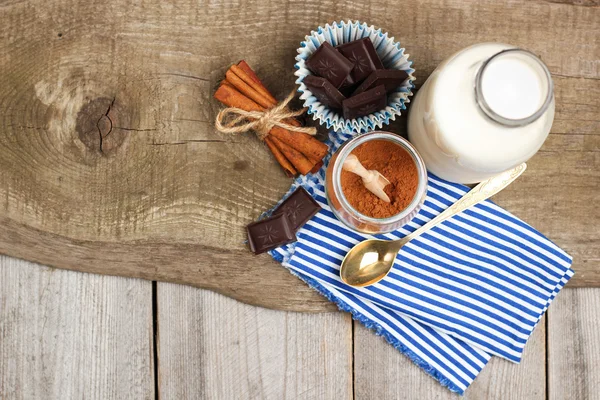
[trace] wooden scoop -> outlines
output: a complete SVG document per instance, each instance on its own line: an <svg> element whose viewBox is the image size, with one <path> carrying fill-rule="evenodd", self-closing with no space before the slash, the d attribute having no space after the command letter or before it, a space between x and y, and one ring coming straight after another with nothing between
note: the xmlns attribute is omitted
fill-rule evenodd
<svg viewBox="0 0 600 400"><path fill-rule="evenodd" d="M384 187L391 183L382 174L375 170L366 170L355 155L350 154L346 158L343 165L343 169L358 175L361 177L364 185L368 190L382 200L389 203L390 199L384 191Z"/></svg>

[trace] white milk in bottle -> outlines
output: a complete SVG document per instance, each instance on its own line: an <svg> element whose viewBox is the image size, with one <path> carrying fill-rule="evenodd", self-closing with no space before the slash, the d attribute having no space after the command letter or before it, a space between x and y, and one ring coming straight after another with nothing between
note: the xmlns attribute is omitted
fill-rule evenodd
<svg viewBox="0 0 600 400"><path fill-rule="evenodd" d="M542 145L550 130L554 116L553 85L549 71L543 63L532 53L503 44L485 43L469 47L455 54L440 64L418 92L409 112L408 127L409 139L422 156L429 171L444 179L461 183L476 183L516 166L532 157Z"/></svg>

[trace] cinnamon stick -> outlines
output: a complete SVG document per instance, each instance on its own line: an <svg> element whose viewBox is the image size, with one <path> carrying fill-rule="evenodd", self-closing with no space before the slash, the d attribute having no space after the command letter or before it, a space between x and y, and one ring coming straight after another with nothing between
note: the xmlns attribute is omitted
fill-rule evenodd
<svg viewBox="0 0 600 400"><path fill-rule="evenodd" d="M254 72L247 63L242 61L236 65L231 65L230 70L248 85L258 92L271 102L272 106L276 105L277 101L261 82Z"/></svg>
<svg viewBox="0 0 600 400"><path fill-rule="evenodd" d="M276 126L271 129L270 134L290 146L297 150L307 157L312 160L322 160L328 152L328 146L311 136L303 133L289 131L285 129Z"/></svg>
<svg viewBox="0 0 600 400"><path fill-rule="evenodd" d="M248 98L241 93L228 81L223 80L214 95L215 99L216 99L227 106L234 107L242 109L246 111L264 111L264 107L261 106L252 100Z"/></svg>
<svg viewBox="0 0 600 400"><path fill-rule="evenodd" d="M221 85L226 85L232 88L235 88L230 82L225 79L223 79L220 84Z"/></svg>
<svg viewBox="0 0 600 400"><path fill-rule="evenodd" d="M289 131L275 125L268 133L301 153L306 157L314 161L313 165L327 154L328 150L328 146L309 135L302 133ZM214 96L217 100L230 107L236 107L248 111L263 111L266 109L245 96L235 89L226 84L219 87Z"/></svg>
<svg viewBox="0 0 600 400"><path fill-rule="evenodd" d="M230 82L236 89L249 98L261 106L265 108L270 108L276 105L276 101L271 101L268 97L263 94L258 92L255 88L247 84L244 80L234 73L232 69L231 69L226 72L226 80Z"/></svg>
<svg viewBox="0 0 600 400"><path fill-rule="evenodd" d="M255 111L260 109L260 106L244 96L227 80L223 80L215 94L216 99L229 106L240 108L249 111ZM288 177L292 177L296 175L297 171L292 164L275 144L268 134L265 140L265 142L279 163Z"/></svg>
<svg viewBox="0 0 600 400"><path fill-rule="evenodd" d="M245 60L242 60L238 62L237 66L245 72L253 81L262 86L266 91L266 88L262 82L258 77L251 67L247 64Z"/></svg>
<svg viewBox="0 0 600 400"><path fill-rule="evenodd" d="M285 119L284 122L290 125L296 126L300 126L302 125L299 121L294 118L287 118L289 119ZM222 86L223 85L227 85L239 91L241 89L232 84L229 80L225 79L221 81Z"/></svg>
<svg viewBox="0 0 600 400"><path fill-rule="evenodd" d="M237 65L241 70L245 72L250 79L251 79L266 92L268 98L270 95L270 100L276 103L276 99L272 95L249 65L244 61L246 60L241 60ZM299 126L303 125L299 121L294 118L290 118L284 121L290 125Z"/></svg>
<svg viewBox="0 0 600 400"><path fill-rule="evenodd" d="M317 173L323 165L323 161L319 161L313 168L310 172L313 173Z"/></svg>
<svg viewBox="0 0 600 400"><path fill-rule="evenodd" d="M226 82L230 84L243 94L263 107L268 109L274 107L277 103L275 99L258 78L252 69L243 60L237 65L244 65L244 67L233 65L226 73ZM301 123L297 120L293 118L287 118L284 122L294 126L301 126ZM252 85L247 84L251 81Z"/></svg>
<svg viewBox="0 0 600 400"><path fill-rule="evenodd" d="M288 177L293 177L297 174L296 170L290 162L281 151L275 144L273 140L270 136L265 137L265 142L273 154L276 159L284 170Z"/></svg>
<svg viewBox="0 0 600 400"><path fill-rule="evenodd" d="M328 151L328 146L307 134L288 130L274 125L264 139L267 145L288 176L292 176L299 172L303 174L318 171L323 164L322 160ZM262 83L255 73L246 62L242 60L236 65L231 66L214 96L217 100L230 107L234 107L249 111L264 111L275 106L277 101ZM303 125L293 117L283 121L289 125L298 126Z"/></svg>
<svg viewBox="0 0 600 400"><path fill-rule="evenodd" d="M270 140L285 156L298 171L300 174L305 175L310 172L313 168L315 164L298 151L275 137L271 136Z"/></svg>

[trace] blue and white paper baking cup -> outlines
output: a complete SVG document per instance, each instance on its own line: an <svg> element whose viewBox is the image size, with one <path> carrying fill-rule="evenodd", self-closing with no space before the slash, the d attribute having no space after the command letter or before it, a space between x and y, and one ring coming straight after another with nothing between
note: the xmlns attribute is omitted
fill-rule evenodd
<svg viewBox="0 0 600 400"><path fill-rule="evenodd" d="M356 21L334 22L318 28L305 38L298 51L295 75L299 78L295 81L299 85L300 99L304 101L304 107L308 107L308 114L313 116L314 121L318 119L320 124L326 124L327 129L356 133L363 133L380 128L391 121L404 110L414 87L414 74L415 70L411 68L412 62L408 60L409 55L405 51L393 37L388 37L388 33L367 24ZM364 117L345 120L342 114L330 109L319 102L303 82L305 76L313 74L305 67L305 62L323 42L327 41L334 46L360 39L370 37L385 68L390 69L404 70L408 73L409 77L396 91L388 94L388 102L386 108L377 112Z"/></svg>

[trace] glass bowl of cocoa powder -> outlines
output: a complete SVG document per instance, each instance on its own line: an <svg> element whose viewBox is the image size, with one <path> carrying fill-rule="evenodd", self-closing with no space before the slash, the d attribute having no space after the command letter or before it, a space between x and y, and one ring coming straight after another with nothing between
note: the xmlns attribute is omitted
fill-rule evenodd
<svg viewBox="0 0 600 400"><path fill-rule="evenodd" d="M360 232L373 234L386 233L398 229L413 219L418 213L425 199L427 191L427 174L424 162L414 147L405 139L393 133L381 131L376 131L353 138L343 144L332 157L326 171L326 196L330 207L337 218L350 228ZM389 203L382 200L366 189L360 176L343 169L345 158L351 154L355 155L367 170L377 170L391 182L384 189L390 199Z"/></svg>

